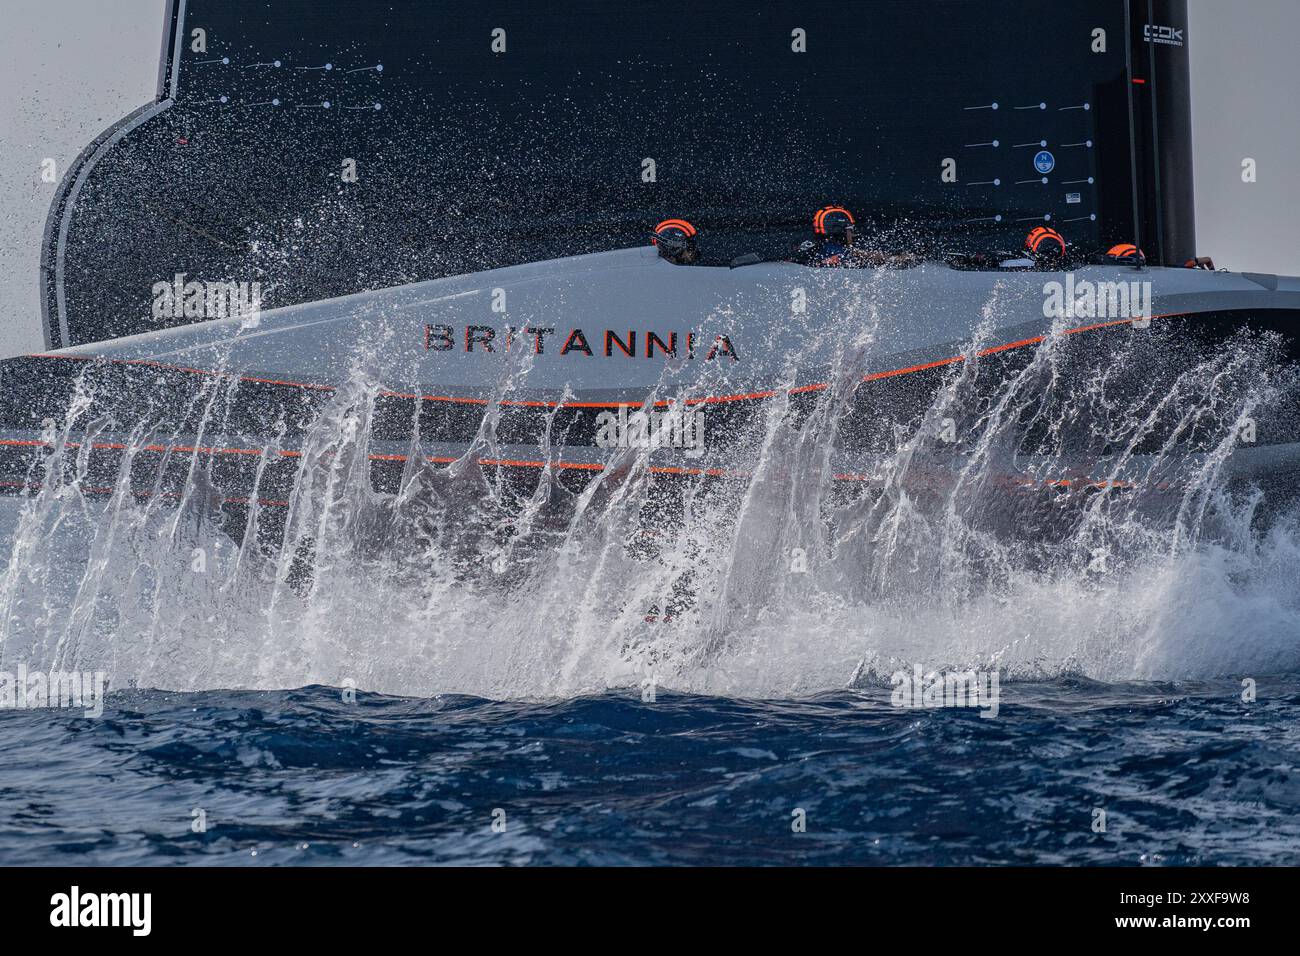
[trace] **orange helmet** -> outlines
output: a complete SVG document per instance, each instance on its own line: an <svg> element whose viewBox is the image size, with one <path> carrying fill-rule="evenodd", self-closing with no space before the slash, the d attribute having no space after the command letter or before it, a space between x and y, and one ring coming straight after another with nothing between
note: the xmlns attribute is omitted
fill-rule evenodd
<svg viewBox="0 0 1300 956"><path fill-rule="evenodd" d="M660 256L677 262L680 256L692 260L695 256L697 228L684 219L670 218L661 222L655 227L651 241L659 250Z"/></svg>
<svg viewBox="0 0 1300 956"><path fill-rule="evenodd" d="M659 223L654 229L654 233L651 244L658 245L659 240L664 239L670 241L674 239L680 241L690 239L694 239L698 231L693 225L684 219L676 218L670 218Z"/></svg>
<svg viewBox="0 0 1300 956"><path fill-rule="evenodd" d="M1129 243L1121 243L1110 248L1106 254L1107 258L1114 262L1125 263L1145 263L1145 255L1136 245Z"/></svg>
<svg viewBox="0 0 1300 956"><path fill-rule="evenodd" d="M814 216L813 223L814 233L820 236L842 236L856 224L852 213L842 206L830 205L818 210Z"/></svg>
<svg viewBox="0 0 1300 956"><path fill-rule="evenodd" d="M1025 245L1032 255L1050 255L1054 250L1053 243L1059 246L1059 256L1063 257L1066 253L1066 243L1062 236L1054 229L1047 227L1039 226L1032 230L1026 238Z"/></svg>

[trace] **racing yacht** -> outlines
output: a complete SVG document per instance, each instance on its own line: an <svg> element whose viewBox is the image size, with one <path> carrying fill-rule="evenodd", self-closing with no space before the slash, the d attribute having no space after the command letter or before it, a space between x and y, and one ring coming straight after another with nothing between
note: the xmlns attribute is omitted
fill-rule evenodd
<svg viewBox="0 0 1300 956"><path fill-rule="evenodd" d="M585 23L565 65L532 40L574 27L560 11L525 20L503 6L501 35L454 15L443 26L439 59L415 43L432 5L402 2L347 24L250 15L255 3L172 2L169 6L157 98L102 134L69 170L51 209L42 262L47 350L0 363L0 486L11 493L181 499L197 490L237 537L252 512L280 510L345 467L379 494L399 494L417 471L474 472L529 496L542 486L572 493L634 471L671 482L745 478L814 435L825 456L792 458L793 479L878 488L881 460L926 442L939 471L961 472L962 453L1014 430L1005 472L1008 485L1111 487L1160 480L1171 457L1227 457L1238 476L1289 487L1300 447L1290 377L1299 356L1300 278L1218 270L1197 249L1190 189L1186 49L1152 26L1145 6L1113 1L1088 12L1008 10L1007 56L1053 31L1071 40L964 84L928 74L906 89L866 90L846 59L866 35L834 4L801 4L756 16L729 2L706 10L712 33L675 14L636 41L612 18ZM905 236L920 249L908 267L818 268L786 255L817 207L837 199L879 225L871 240ZM1142 247L1136 258L1098 256L1056 269L1012 256L973 258L961 250L1016 246L1029 229L1047 229L1081 248ZM654 221L673 214L699 224L706 255L692 266L670 263L645 237ZM894 38L882 59L926 56L928 42L898 5L881 4L872 28ZM943 22L955 42L987 26L988 5L953 1ZM709 34L730 37L729 53L706 71ZM1159 23L1185 23L1185 2L1157 2ZM648 92L633 83L646 62L660 65ZM616 43L640 45L616 65L602 51ZM881 158L880 129L900 142L897 158Z"/></svg>

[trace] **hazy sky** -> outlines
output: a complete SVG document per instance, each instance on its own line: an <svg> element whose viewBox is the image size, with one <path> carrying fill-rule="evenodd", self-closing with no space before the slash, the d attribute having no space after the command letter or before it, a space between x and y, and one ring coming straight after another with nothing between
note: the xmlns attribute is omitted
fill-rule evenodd
<svg viewBox="0 0 1300 956"><path fill-rule="evenodd" d="M1191 55L1194 165L1198 252L1213 257L1217 266L1236 270L1300 275L1300 62L1295 46L1300 39L1300 0L1190 0L1187 42ZM1257 183L1242 183L1242 161L1247 157L1257 161Z"/></svg>
<svg viewBox="0 0 1300 956"><path fill-rule="evenodd" d="M4 28L0 35L0 189L0 357L43 349L38 288L41 232L56 185L40 181L42 159L54 158L59 172L104 128L154 97L165 0L4 0ZM1300 274L1300 129L1295 102L1300 91L1300 58L1294 50L1300 35L1300 0L1191 0L1187 38L1191 59L1198 251L1213 256L1217 265L1239 270ZM1256 160L1259 181L1246 185L1240 177L1243 158Z"/></svg>
<svg viewBox="0 0 1300 956"><path fill-rule="evenodd" d="M46 215L58 185L41 181L41 162L47 157L55 159L59 178L83 148L109 125L154 97L163 30L164 0L3 0L3 27L0 31L0 176L0 357L44 349L39 294L40 243Z"/></svg>

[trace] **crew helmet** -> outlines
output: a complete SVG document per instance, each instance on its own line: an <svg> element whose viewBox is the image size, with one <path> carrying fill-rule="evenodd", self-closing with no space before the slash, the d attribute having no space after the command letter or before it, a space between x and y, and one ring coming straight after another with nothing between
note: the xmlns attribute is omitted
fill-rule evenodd
<svg viewBox="0 0 1300 956"><path fill-rule="evenodd" d="M1040 226L1033 229L1026 238L1025 247L1035 258L1049 258L1054 257L1063 258L1066 254L1066 242L1059 232L1052 228Z"/></svg>
<svg viewBox="0 0 1300 956"><path fill-rule="evenodd" d="M696 245L696 238L698 231L694 225L682 218L670 218L661 222L655 227L651 242L660 249L660 254L666 257L675 257L694 249Z"/></svg>
<svg viewBox="0 0 1300 956"><path fill-rule="evenodd" d="M851 212L842 206L834 205L829 205L818 210L814 216L813 223L813 228L816 235L824 237L843 238L855 228L855 221Z"/></svg>
<svg viewBox="0 0 1300 956"><path fill-rule="evenodd" d="M1136 245L1129 243L1122 243L1112 246L1106 253L1107 259L1115 263L1141 265L1145 263L1145 255Z"/></svg>

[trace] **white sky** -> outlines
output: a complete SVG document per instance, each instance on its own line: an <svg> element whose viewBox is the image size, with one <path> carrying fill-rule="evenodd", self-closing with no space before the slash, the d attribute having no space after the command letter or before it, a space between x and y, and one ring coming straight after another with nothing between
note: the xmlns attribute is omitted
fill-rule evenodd
<svg viewBox="0 0 1300 956"><path fill-rule="evenodd" d="M1233 270L1300 275L1300 103L1300 54L1300 0L1190 0L1187 42L1191 57L1194 165L1198 253L1213 256L1216 266ZM1258 180L1253 185L1241 182L1242 160L1248 157L1256 160Z"/></svg>
<svg viewBox="0 0 1300 956"><path fill-rule="evenodd" d="M38 268L43 225L56 185L40 182L41 160L54 157L60 172L101 130L154 97L165 0L4 0L0 20L0 282L0 357L43 349L39 301ZM1238 270L1300 274L1300 127L1296 102L1300 95L1300 58L1294 50L1300 35L1300 0L1191 0L1187 39L1192 61L1193 130L1199 252L1213 256L1217 265ZM1241 182L1241 161L1247 156L1257 161L1258 182Z"/></svg>
<svg viewBox="0 0 1300 956"><path fill-rule="evenodd" d="M0 357L44 349L39 291L40 246L46 215L58 185L41 182L42 159L55 158L60 180L66 167L95 136L121 117L154 98L163 29L164 0L3 0L0 10L0 172Z"/></svg>

